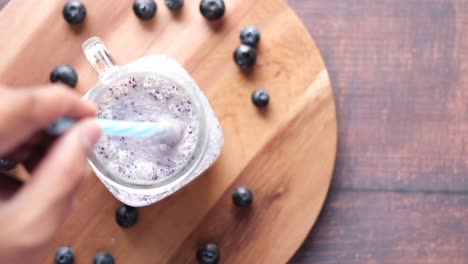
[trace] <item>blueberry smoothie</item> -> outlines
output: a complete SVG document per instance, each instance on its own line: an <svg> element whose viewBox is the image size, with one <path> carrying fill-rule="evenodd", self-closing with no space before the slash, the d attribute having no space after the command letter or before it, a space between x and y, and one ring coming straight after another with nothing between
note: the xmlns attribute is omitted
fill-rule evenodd
<svg viewBox="0 0 468 264"><path fill-rule="evenodd" d="M186 70L175 59L162 55L147 55L125 65L115 65L108 51L99 38L93 37L83 43L82 47L87 59L98 74L100 80L85 94L84 99L98 104L98 118L112 120L151 122L163 124L168 127L169 135L162 138L152 137L132 137L102 136L87 160L96 175L108 190L120 201L131 206L147 206L168 197L193 181L209 169L220 155L224 142L223 133L219 122L209 102L198 85Z"/></svg>
<svg viewBox="0 0 468 264"><path fill-rule="evenodd" d="M126 182L141 184L154 184L171 178L179 173L192 158L196 147L200 128L195 107L185 89L170 79L154 74L130 74L122 76L107 87L96 100L98 107L98 117L105 119L157 122L163 120L167 120L178 123L180 130L178 136L174 138L136 137L123 137L105 136L100 139L94 151L98 161L105 166L109 173Z"/></svg>

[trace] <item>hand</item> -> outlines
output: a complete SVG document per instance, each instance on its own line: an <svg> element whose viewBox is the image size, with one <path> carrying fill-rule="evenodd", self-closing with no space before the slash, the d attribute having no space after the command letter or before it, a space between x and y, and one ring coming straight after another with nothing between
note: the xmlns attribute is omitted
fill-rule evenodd
<svg viewBox="0 0 468 264"><path fill-rule="evenodd" d="M88 153L96 143L100 135L100 129L94 122L85 119L95 117L96 109L92 104L82 101L78 94L68 88L56 86L48 86L29 88L11 88L0 86L0 157L6 157L23 163L31 171L32 179L23 185L10 178L0 175L0 259L2 263L36 263L57 229L71 212L75 199L75 194L86 172L86 158ZM63 117L73 118L80 121L65 134L55 139L47 135L43 132L45 128L56 120Z"/></svg>

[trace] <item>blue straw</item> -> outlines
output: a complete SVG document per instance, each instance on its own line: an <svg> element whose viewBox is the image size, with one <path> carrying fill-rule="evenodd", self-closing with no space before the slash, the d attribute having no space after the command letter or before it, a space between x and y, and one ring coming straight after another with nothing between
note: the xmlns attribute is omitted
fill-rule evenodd
<svg viewBox="0 0 468 264"><path fill-rule="evenodd" d="M174 128L170 122L139 122L131 121L111 120L95 118L95 122L101 127L103 135L115 136L130 137L165 137L169 136ZM71 119L64 118L57 121L53 124L48 127L47 132L52 135L59 135L65 132L74 125L75 121Z"/></svg>

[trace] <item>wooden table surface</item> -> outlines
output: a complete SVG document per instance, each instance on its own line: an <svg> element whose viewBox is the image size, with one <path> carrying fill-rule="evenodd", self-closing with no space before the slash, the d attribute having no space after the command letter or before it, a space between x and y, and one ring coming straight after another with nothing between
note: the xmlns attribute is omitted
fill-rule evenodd
<svg viewBox="0 0 468 264"><path fill-rule="evenodd" d="M468 98L468 35L468 3L464 0L287 0L304 22L320 49L330 74L337 104L339 136L338 151L334 179L326 204L317 223L291 263L468 263L468 164L465 157L468 151L464 135L468 133L468 107L464 106Z"/></svg>
<svg viewBox="0 0 468 264"><path fill-rule="evenodd" d="M317 43L329 71L337 105L338 125L338 143L337 160L331 190L320 218L303 245L291 262L302 263L468 263L468 148L466 136L468 132L468 21L468 1L462 0L289 0L290 5L296 10Z"/></svg>

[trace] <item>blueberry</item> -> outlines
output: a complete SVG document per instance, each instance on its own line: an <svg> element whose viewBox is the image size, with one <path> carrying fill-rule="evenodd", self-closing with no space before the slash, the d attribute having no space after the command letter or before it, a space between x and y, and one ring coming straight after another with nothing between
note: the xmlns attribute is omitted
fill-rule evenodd
<svg viewBox="0 0 468 264"><path fill-rule="evenodd" d="M50 80L53 84L54 83L59 81L67 85L72 88L76 86L78 79L77 73L76 72L71 66L63 64L64 65L58 65L58 66L54 68L50 75Z"/></svg>
<svg viewBox="0 0 468 264"><path fill-rule="evenodd" d="M232 195L232 199L235 205L239 207L247 207L251 205L253 201L253 195L250 189L246 187L237 187L239 188L235 189Z"/></svg>
<svg viewBox="0 0 468 264"><path fill-rule="evenodd" d="M247 45L254 47L257 45L260 39L260 31L254 26L247 26L241 31L240 36L241 43Z"/></svg>
<svg viewBox="0 0 468 264"><path fill-rule="evenodd" d="M133 9L137 17L143 20L148 20L152 19L155 15L157 11L157 5L155 1L153 0L135 0L134 2Z"/></svg>
<svg viewBox="0 0 468 264"><path fill-rule="evenodd" d="M74 254L71 248L64 246L66 247L62 247L57 250L55 256L55 263L58 264L73 264L74 262Z"/></svg>
<svg viewBox="0 0 468 264"><path fill-rule="evenodd" d="M225 5L223 0L202 0L200 4L200 11L205 18L209 20L217 20L219 19L224 15L225 11Z"/></svg>
<svg viewBox="0 0 468 264"><path fill-rule="evenodd" d="M269 101L269 95L266 91L261 89L256 89L252 94L251 99L254 105L258 107L265 107L268 105Z"/></svg>
<svg viewBox="0 0 468 264"><path fill-rule="evenodd" d="M63 9L63 16L66 21L70 24L77 25L75 24L80 24L85 19L86 15L86 9L84 5L84 4L79 1L75 0L69 0L65 5Z"/></svg>
<svg viewBox="0 0 468 264"><path fill-rule="evenodd" d="M17 164L9 160L1 159L0 160L0 170L5 171L13 169Z"/></svg>
<svg viewBox="0 0 468 264"><path fill-rule="evenodd" d="M246 69L251 67L255 64L256 60L256 52L254 48L250 46L242 44L241 45L241 46L235 50L234 55L234 59L237 65L243 69Z"/></svg>
<svg viewBox="0 0 468 264"><path fill-rule="evenodd" d="M100 252L102 253L99 253L94 257L93 264L115 264L113 256L111 254L104 252Z"/></svg>
<svg viewBox="0 0 468 264"><path fill-rule="evenodd" d="M209 243L200 247L197 252L197 260L199 264L216 264L219 262L220 256L219 250L217 246L213 243Z"/></svg>
<svg viewBox="0 0 468 264"><path fill-rule="evenodd" d="M134 207L129 206L124 204L117 208L115 215L116 220L119 225L124 228L128 228L131 227L137 223L138 217L138 210Z"/></svg>
<svg viewBox="0 0 468 264"><path fill-rule="evenodd" d="M179 10L183 7L184 1L185 0L165 0L165 3L167 7L171 10L175 11Z"/></svg>

